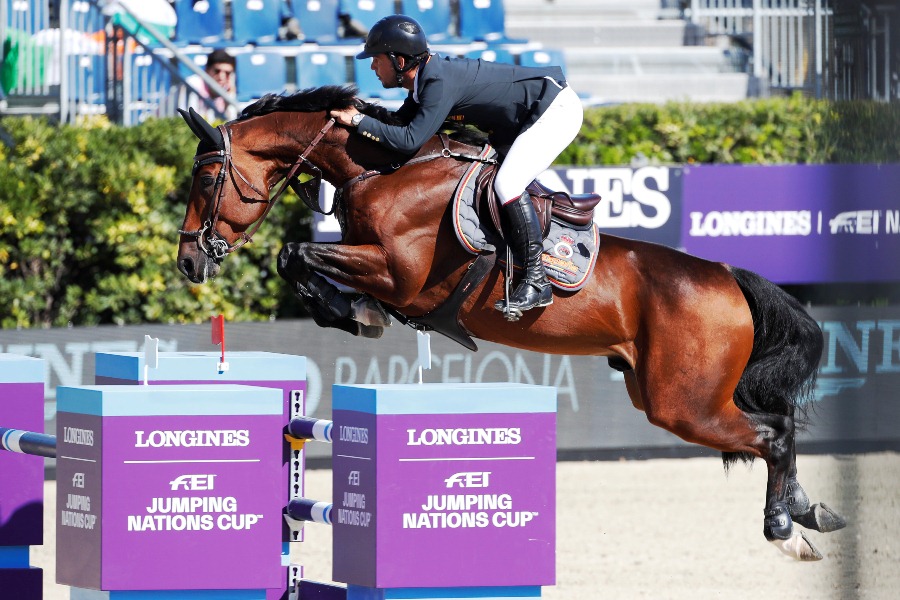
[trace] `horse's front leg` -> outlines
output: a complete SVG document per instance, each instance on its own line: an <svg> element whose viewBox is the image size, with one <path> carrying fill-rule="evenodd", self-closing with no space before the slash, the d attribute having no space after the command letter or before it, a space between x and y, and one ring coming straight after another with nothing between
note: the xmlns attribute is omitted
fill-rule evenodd
<svg viewBox="0 0 900 600"><path fill-rule="evenodd" d="M385 273L386 266L383 252L372 252L371 247L343 246L332 244L288 243L281 250L278 261L278 271L280 276L295 286L295 291L307 305L318 325L339 327L353 334L368 337L380 337L383 328L391 324L390 318L378 302L366 294L373 293L366 281L353 271L354 267L368 274ZM322 274L365 293L361 296L353 297L344 293L325 278ZM334 252L334 248L342 248L343 252Z"/></svg>

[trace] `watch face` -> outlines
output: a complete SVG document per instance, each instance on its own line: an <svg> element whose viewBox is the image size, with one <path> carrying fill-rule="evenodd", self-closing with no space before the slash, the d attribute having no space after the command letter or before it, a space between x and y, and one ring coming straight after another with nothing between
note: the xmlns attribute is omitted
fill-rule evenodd
<svg viewBox="0 0 900 600"><path fill-rule="evenodd" d="M358 126L362 119L364 115L360 114L356 114L351 118L351 122L353 126Z"/></svg>

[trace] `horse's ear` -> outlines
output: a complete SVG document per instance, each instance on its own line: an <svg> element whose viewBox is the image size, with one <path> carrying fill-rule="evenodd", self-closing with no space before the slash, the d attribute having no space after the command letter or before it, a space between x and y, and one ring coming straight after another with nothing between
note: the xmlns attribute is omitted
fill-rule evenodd
<svg viewBox="0 0 900 600"><path fill-rule="evenodd" d="M189 114L190 122L187 117L185 120L188 121L189 127L193 121L192 131L199 137L201 141L205 141L219 149L224 149L224 140L220 130L212 126L192 108L189 108Z"/></svg>
<svg viewBox="0 0 900 600"><path fill-rule="evenodd" d="M177 110L193 133L200 139L203 139L202 131L198 129L197 125L194 122L191 114L188 112L180 108L177 109Z"/></svg>

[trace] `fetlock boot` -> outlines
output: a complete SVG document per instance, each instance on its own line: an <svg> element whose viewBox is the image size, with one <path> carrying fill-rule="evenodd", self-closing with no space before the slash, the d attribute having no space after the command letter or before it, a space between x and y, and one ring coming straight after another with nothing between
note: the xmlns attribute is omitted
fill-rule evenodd
<svg viewBox="0 0 900 600"><path fill-rule="evenodd" d="M518 199L508 203L502 207L509 221L508 243L514 255L522 261L524 272L523 279L510 296L508 308L505 299L494 304L496 309L506 314L509 320L517 320L524 311L537 307L543 307L551 304L553 300L551 285L546 275L541 257L542 251L542 234L538 218L528 193L523 193Z"/></svg>

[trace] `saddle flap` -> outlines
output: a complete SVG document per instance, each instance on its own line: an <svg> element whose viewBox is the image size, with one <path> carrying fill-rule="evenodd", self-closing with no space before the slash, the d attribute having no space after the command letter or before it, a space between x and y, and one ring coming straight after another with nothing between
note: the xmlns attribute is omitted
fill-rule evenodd
<svg viewBox="0 0 900 600"><path fill-rule="evenodd" d="M565 192L555 192L534 179L525 189L529 193L545 239L549 232L552 217L575 227L582 228L589 226L593 220L593 212L601 197L596 194L571 195ZM494 182L498 169L497 165L486 165L479 173L476 180L476 211L482 222L491 222L499 235L503 238L503 230L499 205L494 189Z"/></svg>
<svg viewBox="0 0 900 600"><path fill-rule="evenodd" d="M494 183L498 169L496 165L486 165L479 174L476 180L476 211L482 222L490 222L501 239L505 239L502 215L499 202L494 189ZM549 232L551 211L547 209L551 203L551 199L532 195L532 201L544 238Z"/></svg>
<svg viewBox="0 0 900 600"><path fill-rule="evenodd" d="M596 263L600 241L598 228L591 221L585 226L575 226L556 217L557 213L551 210L553 195L533 196L539 208L539 214L547 219L550 228L542 241L542 262L550 282L559 290L576 291L585 285ZM499 223L500 212L493 194L489 193L493 180L492 174L479 179L479 175L485 166L480 164L472 164L462 177L452 198L452 217L454 230L461 245L469 252L480 257L486 253L493 254L502 241L496 239ZM552 213L554 218L546 218Z"/></svg>

